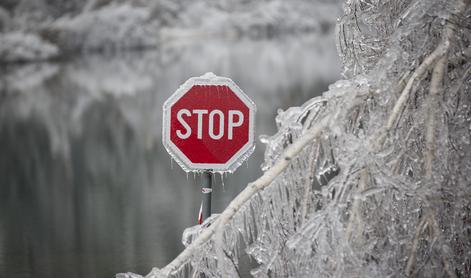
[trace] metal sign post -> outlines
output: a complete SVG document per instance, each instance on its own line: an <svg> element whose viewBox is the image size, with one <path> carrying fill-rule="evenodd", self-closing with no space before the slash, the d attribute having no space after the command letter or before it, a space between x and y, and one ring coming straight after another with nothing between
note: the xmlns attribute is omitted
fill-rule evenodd
<svg viewBox="0 0 471 278"><path fill-rule="evenodd" d="M202 180L202 222L211 216L211 208L212 188L212 173L208 171L207 171L203 173Z"/></svg>

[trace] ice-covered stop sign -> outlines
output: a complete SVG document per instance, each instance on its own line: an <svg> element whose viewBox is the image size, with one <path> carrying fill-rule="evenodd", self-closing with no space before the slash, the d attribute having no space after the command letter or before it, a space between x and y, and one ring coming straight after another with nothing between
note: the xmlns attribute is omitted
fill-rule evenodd
<svg viewBox="0 0 471 278"><path fill-rule="evenodd" d="M163 143L169 153L185 171L200 171L204 170L233 172L246 159L251 155L254 149L254 123L256 106L231 79L217 76L210 72L202 76L190 78L165 102L163 109Z"/></svg>

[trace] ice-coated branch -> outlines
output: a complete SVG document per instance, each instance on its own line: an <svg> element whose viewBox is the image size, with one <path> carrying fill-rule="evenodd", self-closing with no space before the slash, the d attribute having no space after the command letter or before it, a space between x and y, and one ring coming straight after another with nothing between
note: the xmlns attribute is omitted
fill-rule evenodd
<svg viewBox="0 0 471 278"><path fill-rule="evenodd" d="M423 216L416 228L415 234L412 246L405 270L406 277L416 277L418 270L416 266L417 256L419 245L420 237L426 228L430 228L430 237L429 241L434 242L442 238L441 228L439 226L436 218L432 208L426 208L427 213ZM444 267L444 269L448 277L453 278L457 277L453 270L450 262L448 249L450 249L447 244L439 244L438 248L440 249L441 257ZM430 244L433 246L433 243Z"/></svg>
<svg viewBox="0 0 471 278"><path fill-rule="evenodd" d="M444 39L435 49L431 54L427 56L419 66L412 74L401 93L401 94L394 106L392 112L391 112L384 128L380 130L379 134L376 136L374 141L376 145L375 147L378 148L383 144L387 134L392 128L396 122L406 105L413 87L414 83L418 80L434 65L436 61L444 56L447 51L449 47L450 43L448 39Z"/></svg>
<svg viewBox="0 0 471 278"><path fill-rule="evenodd" d="M391 112L384 128L379 131L379 133L375 139L375 147L378 148L383 144L387 134L395 124L406 105L413 88L414 83L422 77L430 68L434 66L436 62L440 60L442 64L436 69L435 78L435 82L432 81L430 92L436 94L439 90L440 85L443 81L444 69L446 65L446 59L445 57L450 47L451 41L455 32L454 28L456 27L452 21L449 21L445 26L443 30L442 40L431 54L426 57L416 70L411 75L402 91L400 96L393 108L392 112ZM465 9L467 4L463 1L458 1L457 8L460 13ZM467 54L465 49L463 53L464 57Z"/></svg>
<svg viewBox="0 0 471 278"><path fill-rule="evenodd" d="M416 265L417 252L419 243L420 237L424 229L427 227L429 216L425 217L423 217L416 227L415 235L413 241L412 246L405 270L405 273L407 277L411 276L413 272Z"/></svg>
<svg viewBox="0 0 471 278"><path fill-rule="evenodd" d="M455 274L450 261L449 254L450 247L445 243L439 245L442 260L444 267L444 269L446 273L449 278L457 278L456 274ZM434 214L433 213L429 219L429 220L431 227L432 227L434 239L440 239L440 241L443 237L442 233L436 218Z"/></svg>
<svg viewBox="0 0 471 278"><path fill-rule="evenodd" d="M437 107L437 101L438 95L444 90L442 85L445 73L447 62L447 58L448 57L444 56L438 60L434 68L431 81L430 88L429 102L427 114L427 122L425 136L426 145L425 150L424 157L425 163L424 167L425 173L425 179L429 181L432 176L432 169L434 157L435 149L435 110Z"/></svg>
<svg viewBox="0 0 471 278"><path fill-rule="evenodd" d="M361 201L360 198L356 198L353 203L350 214L350 218L347 226L345 235L346 235L347 240L350 240L352 235L353 230L358 223L358 217L359 219ZM368 186L367 181L369 173L368 174L368 169L363 169L360 174L358 185L357 194L359 194L365 190L366 190Z"/></svg>
<svg viewBox="0 0 471 278"><path fill-rule="evenodd" d="M306 217L307 213L308 202L310 194L311 182L310 178L305 181L304 184L304 191L301 208L301 216L300 223L303 223ZM309 158L309 168L307 169L313 169L315 164L316 164L319 156L320 150L320 144L319 144L312 150L312 154ZM310 175L314 175L313 173Z"/></svg>
<svg viewBox="0 0 471 278"><path fill-rule="evenodd" d="M301 151L321 134L323 130L325 130L329 122L329 117L326 117L303 134L292 144L287 147L276 163L259 178L253 182L249 183L247 187L233 200L214 223L203 231L197 238L170 263L161 270L162 275L168 276L182 265L186 263L188 259L196 253L202 245L212 238L215 233L220 229L224 229L224 225L228 223L232 218L247 201L258 192L272 184L273 180L281 174L295 157Z"/></svg>

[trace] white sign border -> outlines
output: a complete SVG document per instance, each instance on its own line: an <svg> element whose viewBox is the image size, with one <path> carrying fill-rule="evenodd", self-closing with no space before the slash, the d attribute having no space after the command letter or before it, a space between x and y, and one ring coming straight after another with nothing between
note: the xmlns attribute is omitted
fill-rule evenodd
<svg viewBox="0 0 471 278"><path fill-rule="evenodd" d="M234 172L253 152L255 148L254 139L256 105L231 79L224 77L217 76L211 73L198 77L193 77L189 79L177 89L175 93L170 96L163 105L163 144L167 151L171 156L180 166L184 171L189 172L211 171L212 172ZM170 135L171 119L170 114L172 106L187 92L195 85L217 85L228 86L249 109L249 131L248 142L224 164L192 163L170 139Z"/></svg>

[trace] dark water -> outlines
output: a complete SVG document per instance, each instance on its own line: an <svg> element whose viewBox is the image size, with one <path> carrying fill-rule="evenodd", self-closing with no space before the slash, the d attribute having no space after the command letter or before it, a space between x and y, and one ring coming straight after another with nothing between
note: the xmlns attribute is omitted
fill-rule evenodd
<svg viewBox="0 0 471 278"><path fill-rule="evenodd" d="M182 250L181 235L184 228L194 225L201 200L198 176L186 175L169 157L161 143L161 108L163 103L187 78L211 71L219 75L231 77L257 104L256 135L274 133L276 129L274 119L277 109L301 104L306 100L321 93L331 81L337 79L338 64L331 40L324 41L314 38L295 39L297 40L181 43L163 46L158 50L132 54L83 56L68 61L0 67L0 277L16 278L25 277L113 277L114 273L129 271L145 274L154 266L160 267L168 263ZM263 159L264 146L258 143L254 155L236 173L225 177L223 186L220 177L216 178L212 212L219 212L250 182L261 174L260 165Z"/></svg>

